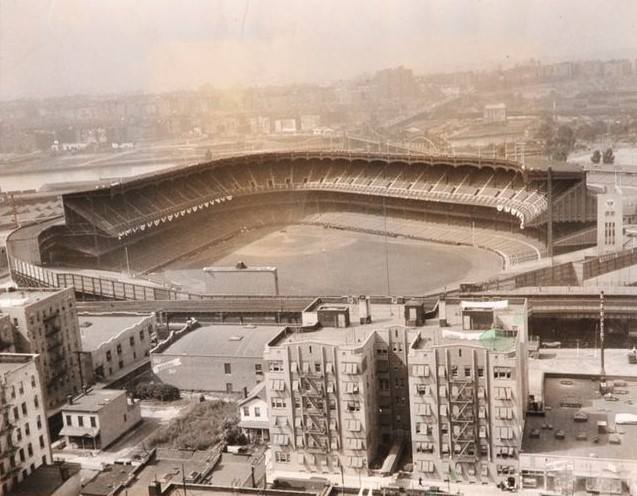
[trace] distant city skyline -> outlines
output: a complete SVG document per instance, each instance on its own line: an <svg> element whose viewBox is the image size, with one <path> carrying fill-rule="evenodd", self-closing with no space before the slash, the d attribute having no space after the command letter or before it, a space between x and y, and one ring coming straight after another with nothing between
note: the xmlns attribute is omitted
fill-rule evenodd
<svg viewBox="0 0 637 496"><path fill-rule="evenodd" d="M326 83L402 64L419 73L490 69L536 59L549 63L564 60L625 57L632 59L637 37L632 21L637 17L637 4L622 0L614 2L612 10L601 0L552 2L539 0L509 2L502 0L472 1L468 0L383 2L379 1L321 2L312 0L299 3L279 0L265 2L216 0L209 2L158 0L91 2L75 0L29 0L22 2L3 2L0 8L0 100L86 94L148 93L195 89L207 83L215 87L258 86L297 83Z"/></svg>

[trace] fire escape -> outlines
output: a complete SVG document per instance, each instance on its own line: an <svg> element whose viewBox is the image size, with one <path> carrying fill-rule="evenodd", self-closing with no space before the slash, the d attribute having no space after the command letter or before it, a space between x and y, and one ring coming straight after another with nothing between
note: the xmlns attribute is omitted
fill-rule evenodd
<svg viewBox="0 0 637 496"><path fill-rule="evenodd" d="M7 386L3 380L0 384L0 441L3 437L5 441L0 443L0 460L9 459L9 466L5 466L5 471L0 476L0 486L13 477L20 469L15 460L14 455L19 448L14 445L13 436L13 431L16 427L10 420L11 409L13 405L7 393Z"/></svg>
<svg viewBox="0 0 637 496"><path fill-rule="evenodd" d="M476 462L478 459L478 439L477 426L478 422L476 411L475 384L472 377L465 377L453 376L449 378L450 394L450 410L449 415L450 423L452 456L456 462Z"/></svg>
<svg viewBox="0 0 637 496"><path fill-rule="evenodd" d="M50 369L50 374L48 379L47 386L50 389L58 383L62 383L67 374L66 361L63 346L63 339L59 322L59 312L55 312L57 313L44 320L47 357Z"/></svg>
<svg viewBox="0 0 637 496"><path fill-rule="evenodd" d="M299 393L301 397L303 425L304 446L307 452L322 453L326 453L330 451L329 409L329 401L328 392L325 386L325 375L321 372L312 369L309 363L304 363L302 368L299 372Z"/></svg>

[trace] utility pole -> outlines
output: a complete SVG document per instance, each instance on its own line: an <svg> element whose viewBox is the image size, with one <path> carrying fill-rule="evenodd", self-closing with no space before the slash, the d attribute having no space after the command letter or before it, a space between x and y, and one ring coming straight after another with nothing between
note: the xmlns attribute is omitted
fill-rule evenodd
<svg viewBox="0 0 637 496"><path fill-rule="evenodd" d="M605 371L604 341L605 334L604 329L604 315L605 311L604 304L604 293L602 290L600 293L600 322L599 326L600 334L600 340L601 362L601 374L603 380L606 374Z"/></svg>
<svg viewBox="0 0 637 496"><path fill-rule="evenodd" d="M552 169L550 166L547 171L547 201L548 205L547 212L547 255L551 260L553 256L553 192Z"/></svg>

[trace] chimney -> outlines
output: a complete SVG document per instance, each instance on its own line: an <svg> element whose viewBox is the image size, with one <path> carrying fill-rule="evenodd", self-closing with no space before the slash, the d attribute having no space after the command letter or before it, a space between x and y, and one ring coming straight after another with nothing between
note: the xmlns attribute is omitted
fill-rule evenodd
<svg viewBox="0 0 637 496"><path fill-rule="evenodd" d="M359 312L360 324L368 324L372 322L371 315L370 302L370 298L363 295L359 296Z"/></svg>
<svg viewBox="0 0 637 496"><path fill-rule="evenodd" d="M69 405L72 405L73 403L73 396L70 394L68 394L67 397L67 401Z"/></svg>
<svg viewBox="0 0 637 496"><path fill-rule="evenodd" d="M148 496L161 496L162 492L161 491L161 485L160 481L155 480L150 483L148 487Z"/></svg>
<svg viewBox="0 0 637 496"><path fill-rule="evenodd" d="M247 398L248 394L247 386L246 388L244 385L243 390L243 397L244 399Z"/></svg>

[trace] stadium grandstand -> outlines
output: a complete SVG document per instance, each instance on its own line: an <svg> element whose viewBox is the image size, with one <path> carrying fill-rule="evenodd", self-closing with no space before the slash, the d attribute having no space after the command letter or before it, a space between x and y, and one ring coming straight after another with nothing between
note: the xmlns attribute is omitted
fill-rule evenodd
<svg viewBox="0 0 637 496"><path fill-rule="evenodd" d="M10 254L39 265L87 267L120 270L132 259L137 273L151 271L196 250L228 239L245 230L268 225L309 224L448 243L478 246L498 253L506 266L541 258L562 238L579 239L575 234L591 229L596 220L596 201L586 188L585 173L574 167L562 165L550 169L525 167L515 162L498 158L368 153L289 151L227 157L200 164L163 171L63 195L63 217L30 227L27 233L18 231L8 239ZM581 247L570 243L568 249Z"/></svg>

